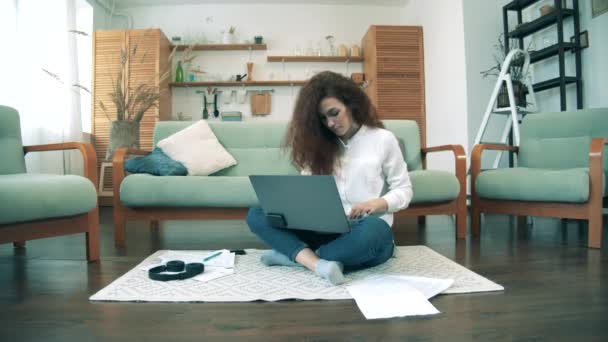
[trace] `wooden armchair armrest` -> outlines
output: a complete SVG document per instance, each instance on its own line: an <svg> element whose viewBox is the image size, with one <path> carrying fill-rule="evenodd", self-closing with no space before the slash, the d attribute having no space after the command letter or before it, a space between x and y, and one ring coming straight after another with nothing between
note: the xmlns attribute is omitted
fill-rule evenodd
<svg viewBox="0 0 608 342"><path fill-rule="evenodd" d="M471 181L473 182L474 178L478 175L481 170L481 160L482 154L484 150L498 150L507 151L518 152L518 147L509 145L489 144L476 144L473 149L471 159Z"/></svg>
<svg viewBox="0 0 608 342"><path fill-rule="evenodd" d="M125 159L127 155L140 155L144 156L149 154L152 152L134 148L124 148L119 148L115 151L112 162L113 165L112 172L114 202L120 202L119 196L120 192L120 185L124 178L125 177L124 166Z"/></svg>
<svg viewBox="0 0 608 342"><path fill-rule="evenodd" d="M454 155L455 159L455 171L457 176L460 174L465 175L466 171L466 154L462 145L440 145L442 146L426 147L422 147L421 152L424 158L426 154L435 152L446 151L452 151Z"/></svg>
<svg viewBox="0 0 608 342"><path fill-rule="evenodd" d="M63 143L38 145L23 146L24 154L31 152L55 151L76 149L80 151L82 155L84 167L84 176L87 178L97 187L97 181L98 177L97 172L97 159L95 151L92 145L88 143L76 142L67 142Z"/></svg>
<svg viewBox="0 0 608 342"><path fill-rule="evenodd" d="M589 157L589 165L590 187L590 199L595 196L601 199L604 185L602 184L603 174L603 154L604 146L608 143L608 139L602 138L593 138L590 146ZM595 189L599 189L596 193Z"/></svg>
<svg viewBox="0 0 608 342"><path fill-rule="evenodd" d="M466 154L464 149L462 145L454 144L456 145L443 145L431 147L422 147L421 152L424 158L426 154L435 152L446 151L452 151L454 155L455 161L455 174L460 184L462 196L466 195Z"/></svg>

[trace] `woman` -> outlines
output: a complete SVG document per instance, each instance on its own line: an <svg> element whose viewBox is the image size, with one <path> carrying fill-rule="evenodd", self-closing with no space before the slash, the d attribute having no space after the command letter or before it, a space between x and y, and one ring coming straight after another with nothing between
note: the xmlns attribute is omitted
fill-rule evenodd
<svg viewBox="0 0 608 342"><path fill-rule="evenodd" d="M291 160L303 174L334 175L344 209L349 219L358 219L351 227L351 231L343 234L321 234L310 231L289 230L271 227L260 207L251 208L248 214L247 222L251 230L274 249L263 255L261 261L267 265L302 265L336 285L345 282L343 271L376 266L388 260L393 255L394 245L392 230L393 212L406 208L410 203L413 193L405 162L395 136L383 127L369 98L355 83L339 74L327 71L315 75L300 91L285 140L285 147L291 148Z"/></svg>

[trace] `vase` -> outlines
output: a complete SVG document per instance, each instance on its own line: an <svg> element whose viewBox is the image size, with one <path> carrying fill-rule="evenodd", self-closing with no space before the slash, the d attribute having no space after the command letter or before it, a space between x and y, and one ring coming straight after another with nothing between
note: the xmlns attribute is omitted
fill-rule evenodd
<svg viewBox="0 0 608 342"><path fill-rule="evenodd" d="M111 123L110 132L109 143L105 159L107 161L112 161L113 155L116 150L121 147L134 148L140 148L140 123L134 121L116 120Z"/></svg>
<svg viewBox="0 0 608 342"><path fill-rule="evenodd" d="M176 73L175 82L184 82L184 72L181 61L178 61L176 69Z"/></svg>
<svg viewBox="0 0 608 342"><path fill-rule="evenodd" d="M222 38L222 43L225 44L234 44L235 42L235 35L232 33L228 32L224 32Z"/></svg>

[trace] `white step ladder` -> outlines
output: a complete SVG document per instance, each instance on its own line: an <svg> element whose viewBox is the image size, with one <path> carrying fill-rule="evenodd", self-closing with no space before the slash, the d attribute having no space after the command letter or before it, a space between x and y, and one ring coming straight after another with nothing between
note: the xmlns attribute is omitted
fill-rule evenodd
<svg viewBox="0 0 608 342"><path fill-rule="evenodd" d="M531 76L529 71L530 59L528 52L520 49L513 49L507 55L503 63L497 80L475 139L474 144L485 143L501 144L506 145L509 134L513 130L513 144L518 147L520 142L519 127L519 122L526 113L537 111L537 106L534 91L531 82ZM523 55L524 63L521 70L521 74L525 76L523 84L527 89L530 106L522 107L518 107L515 99L511 74L512 66L515 56L519 60ZM490 118L491 114L509 115L506 122L499 141L484 141L483 137ZM509 103L509 107L498 108L497 100L503 81L507 88ZM502 156L502 151L498 151L492 167L497 168Z"/></svg>

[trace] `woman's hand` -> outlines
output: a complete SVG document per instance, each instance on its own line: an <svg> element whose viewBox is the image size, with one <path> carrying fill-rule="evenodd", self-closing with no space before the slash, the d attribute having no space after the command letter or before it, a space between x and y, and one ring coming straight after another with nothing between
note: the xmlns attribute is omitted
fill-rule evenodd
<svg viewBox="0 0 608 342"><path fill-rule="evenodd" d="M388 205L386 201L382 198L378 198L364 202L355 204L352 208L349 214L349 219L356 219L361 217L365 215L369 215L380 212L384 212L388 209Z"/></svg>

